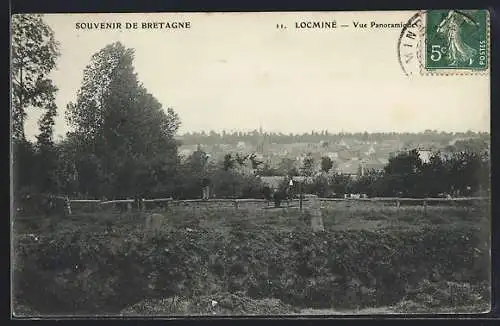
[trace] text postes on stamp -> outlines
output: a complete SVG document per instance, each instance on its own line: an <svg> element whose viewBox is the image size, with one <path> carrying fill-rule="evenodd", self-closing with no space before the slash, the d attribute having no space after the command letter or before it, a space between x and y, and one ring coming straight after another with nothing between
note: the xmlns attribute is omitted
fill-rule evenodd
<svg viewBox="0 0 500 326"><path fill-rule="evenodd" d="M488 10L431 10L426 13L425 48L425 68L429 70L442 69L453 69L484 70L488 68Z"/></svg>

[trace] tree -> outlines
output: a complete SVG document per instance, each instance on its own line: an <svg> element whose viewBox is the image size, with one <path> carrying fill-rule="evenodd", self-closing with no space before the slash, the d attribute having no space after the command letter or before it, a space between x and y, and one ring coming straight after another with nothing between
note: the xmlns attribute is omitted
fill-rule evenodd
<svg viewBox="0 0 500 326"><path fill-rule="evenodd" d="M223 165L223 169L226 171L232 170L234 168L235 162L235 161L230 153L228 153L224 155Z"/></svg>
<svg viewBox="0 0 500 326"><path fill-rule="evenodd" d="M50 79L46 76L56 67L56 60L59 55L58 44L55 39L53 31L43 20L41 15L35 14L20 14L12 16L12 50L11 54L12 60L11 68L12 90L12 137L15 139L25 139L24 122L27 116L26 109L31 106L37 108L50 107L49 103L53 101L53 94L57 90Z"/></svg>
<svg viewBox="0 0 500 326"><path fill-rule="evenodd" d="M275 176L282 175L282 176L286 175L286 173L282 173L281 171L277 169L272 167L268 162L265 162L259 172L259 175L264 176Z"/></svg>
<svg viewBox="0 0 500 326"><path fill-rule="evenodd" d="M35 158L37 167L36 180L34 180L37 186L39 191L57 193L60 189L60 184L57 173L58 167L58 150L55 146L53 136L55 123L54 119L57 115L57 107L55 103L55 98L53 93L47 95L48 101L46 111L42 116L38 122L40 133L36 136L37 142L35 147L37 151Z"/></svg>
<svg viewBox="0 0 500 326"><path fill-rule="evenodd" d="M295 165L295 160L294 160L290 158L283 158L280 162L278 166L278 170L280 175L297 176L299 175L299 171Z"/></svg>
<svg viewBox="0 0 500 326"><path fill-rule="evenodd" d="M250 162L251 160L252 169L256 170L260 167L259 166L263 164L264 162L257 159L257 156L253 153L249 156Z"/></svg>
<svg viewBox="0 0 500 326"><path fill-rule="evenodd" d="M326 156L321 158L321 170L326 173L327 173L332 169L334 164L333 165L333 160L329 157Z"/></svg>
<svg viewBox="0 0 500 326"><path fill-rule="evenodd" d="M306 184L305 187L304 191L308 193L312 193L317 195L320 197L329 197L331 188L330 187L329 181L327 177L323 175L318 175L320 176L315 177L310 184Z"/></svg>
<svg viewBox="0 0 500 326"><path fill-rule="evenodd" d="M431 155L428 162L422 165L422 170L420 186L421 187L421 191L425 196L434 197L441 193L446 193L450 191L450 185L449 174L446 168L445 162L442 158L440 153L436 152Z"/></svg>
<svg viewBox="0 0 500 326"><path fill-rule="evenodd" d="M420 158L417 150L409 150L390 158L388 163L384 168L384 178L387 183L386 188L390 193L385 195L396 195L400 194L406 196L423 196L418 190L419 188L419 182L423 164Z"/></svg>
<svg viewBox="0 0 500 326"><path fill-rule="evenodd" d="M315 164L314 158L313 158L311 153L309 153L304 159L303 164L301 168L301 174L305 176L314 176Z"/></svg>
<svg viewBox="0 0 500 326"><path fill-rule="evenodd" d="M354 183L350 175L340 174L336 174L331 177L331 178L329 182L331 189L336 195L340 195L350 193L352 193L354 188Z"/></svg>
<svg viewBox="0 0 500 326"><path fill-rule="evenodd" d="M479 188L487 186L489 177L486 177L489 173L487 158L475 152L467 151L457 152L451 154L446 161L446 167L448 171L448 183L452 189L463 195L469 195L474 192L478 192Z"/></svg>
<svg viewBox="0 0 500 326"><path fill-rule="evenodd" d="M79 175L81 170L88 170L91 166L99 172L88 176L94 178L88 182L100 185L99 195L114 196L134 196L140 194L144 196L165 195L173 192L174 180L178 163L177 146L174 135L180 124L179 118L173 109L168 109L166 114L162 106L139 82L133 68L134 51L117 42L107 46L92 56L91 62L84 71L84 78L75 103L68 104L66 117L70 125L74 130L72 136L78 138L79 150L77 168Z"/></svg>
<svg viewBox="0 0 500 326"><path fill-rule="evenodd" d="M246 161L248 157L244 155L239 155L241 154L237 153L235 159L235 161L239 164L237 165L244 166Z"/></svg>
<svg viewBox="0 0 500 326"><path fill-rule="evenodd" d="M359 177L354 183L354 191L357 193L362 193L366 194L371 197L376 196L384 194L382 193L380 187L380 183L383 178L383 173L374 169L368 169L364 174L364 175Z"/></svg>

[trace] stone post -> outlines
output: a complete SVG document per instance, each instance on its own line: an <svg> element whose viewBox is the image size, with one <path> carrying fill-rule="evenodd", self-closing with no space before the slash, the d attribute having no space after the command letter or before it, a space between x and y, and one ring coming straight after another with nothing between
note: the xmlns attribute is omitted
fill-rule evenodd
<svg viewBox="0 0 500 326"><path fill-rule="evenodd" d="M323 222L321 210L321 203L317 195L311 195L309 197L308 195L309 206L309 210L308 208L311 218L311 227L313 231L313 232L317 232L324 231L324 227Z"/></svg>
<svg viewBox="0 0 500 326"><path fill-rule="evenodd" d="M133 206L131 202L128 202L127 205L127 211L130 212L132 211L132 206ZM131 198L126 198L129 199Z"/></svg>

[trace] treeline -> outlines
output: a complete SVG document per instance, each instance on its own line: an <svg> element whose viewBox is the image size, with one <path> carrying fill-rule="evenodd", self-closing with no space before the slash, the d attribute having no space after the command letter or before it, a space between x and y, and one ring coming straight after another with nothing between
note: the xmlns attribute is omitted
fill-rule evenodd
<svg viewBox="0 0 500 326"><path fill-rule="evenodd" d="M221 143L235 145L241 141L257 146L265 139L270 143L282 144L301 143L310 143L329 142L334 143L343 140L352 140L376 142L381 142L389 140L397 140L408 144L426 142L432 142L445 145L456 138L478 138L485 141L489 140L489 133L483 132L441 132L434 130L429 130L419 133L397 133L393 132L385 133L370 133L366 132L352 133L346 132L336 133L332 133L326 130L316 131L312 131L309 133L295 134L291 133L289 134L270 132L261 132L257 130L246 132L243 131L221 132L212 131L208 132L196 132L186 133L181 136L182 144L187 145L195 145L199 144L208 145L216 145Z"/></svg>
<svg viewBox="0 0 500 326"><path fill-rule="evenodd" d="M348 175L337 174L329 175L322 174L317 176L303 186L303 191L316 194L322 197L329 197L342 196L346 194L365 194L370 197L408 197L412 198L437 197L446 195L453 196L488 196L490 192L490 163L489 152L480 153L468 151L456 152L444 155L438 152L434 153L428 162L423 162L416 150L411 150L390 158L388 163L382 171L370 170L362 176L355 178ZM292 191L296 192L299 190L296 185ZM286 187L285 181L281 187Z"/></svg>
<svg viewBox="0 0 500 326"><path fill-rule="evenodd" d="M174 159L164 160L160 163L150 162L145 157L143 161L124 163L121 170L106 170L99 168L102 159L93 154L68 157L75 148L68 142L57 145L56 161L47 161L37 149L25 141L23 146L16 147L19 151L17 156L24 165L15 166L26 172L18 174L17 184L22 191L64 194L74 197L93 198L128 198L139 196L150 198L169 197L180 199L201 198L203 186L209 186L212 198L265 198L272 199L272 194L260 177L269 172L268 167L253 156L241 157L237 154L227 154L220 162L210 162L205 152L197 150L184 161ZM365 194L371 197L436 197L445 195L456 196L489 196L490 186L490 160L488 151L481 153L468 151L445 154L437 152L431 156L428 162L424 163L415 149L390 158L383 170L368 170L362 175L355 177L345 174L338 174L333 171L333 162L327 158L322 158L320 171L315 170L312 158L306 158L302 166L281 174L282 182L275 192L286 194L297 195L302 187L302 192L315 194L321 197L341 197L345 194ZM296 181L290 189L289 184L290 179L298 175L308 177L300 186ZM54 171L51 175L47 176L47 171ZM281 176L277 172L273 176Z"/></svg>

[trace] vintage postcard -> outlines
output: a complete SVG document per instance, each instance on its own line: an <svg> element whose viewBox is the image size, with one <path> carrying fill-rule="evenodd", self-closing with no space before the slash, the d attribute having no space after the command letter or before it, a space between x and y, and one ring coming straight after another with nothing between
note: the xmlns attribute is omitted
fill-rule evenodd
<svg viewBox="0 0 500 326"><path fill-rule="evenodd" d="M490 27L488 10L449 10L410 11L98 14L24 14L11 16L12 270L12 313L14 317L143 316L163 318L190 316L258 315L279 316L459 313L487 313L491 308L490 201Z"/></svg>

